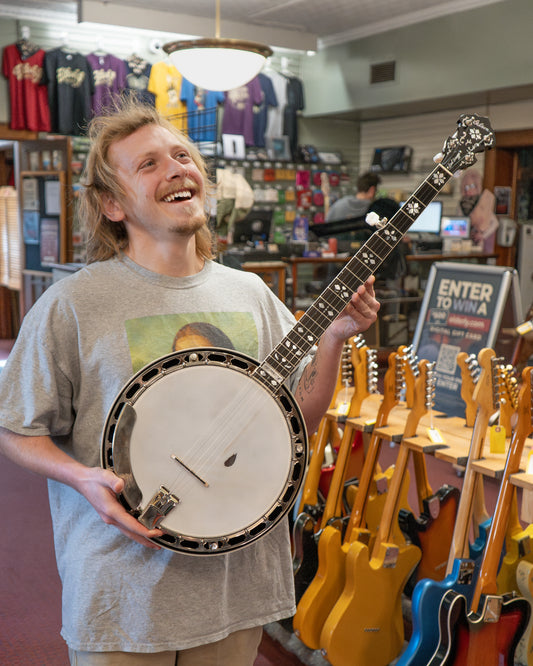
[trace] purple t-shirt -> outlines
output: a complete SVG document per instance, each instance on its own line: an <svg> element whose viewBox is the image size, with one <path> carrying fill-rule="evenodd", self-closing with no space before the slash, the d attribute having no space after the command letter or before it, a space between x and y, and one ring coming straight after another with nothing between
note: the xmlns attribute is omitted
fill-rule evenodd
<svg viewBox="0 0 533 666"><path fill-rule="evenodd" d="M253 119L253 107L261 104L263 100L263 94L258 75L257 76L244 86L230 90L225 93L224 113L222 125L222 134L230 134L243 135L245 139L245 145L254 146Z"/></svg>
<svg viewBox="0 0 533 666"><path fill-rule="evenodd" d="M92 111L95 116L112 103L119 96L126 86L127 67L124 61L113 55L109 54L99 54L91 53L86 57L93 70L94 84L94 93L92 99Z"/></svg>

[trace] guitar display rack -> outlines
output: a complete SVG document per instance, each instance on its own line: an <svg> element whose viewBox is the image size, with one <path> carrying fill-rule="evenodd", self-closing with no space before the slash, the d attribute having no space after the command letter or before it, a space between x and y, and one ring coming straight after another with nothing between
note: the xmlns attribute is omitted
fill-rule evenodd
<svg viewBox="0 0 533 666"><path fill-rule="evenodd" d="M355 382L353 400L358 404L356 409L348 410L345 418L340 415L335 407L331 406L324 418L331 422L348 425L352 430L368 437L378 435L383 442L400 443L415 454L432 457L451 465L460 473L468 462L471 443L473 437L476 406L461 393L466 406L465 416L449 416L431 409L422 415L418 422L415 436L403 437L410 410L409 387L405 385L404 400L392 407L386 426L374 427L376 418L383 396L378 393L370 393ZM489 441L490 426L483 436L483 443L475 458L470 461L471 468L480 481L485 478L500 482L504 477L516 407L507 392L507 400L502 400L498 414L498 423L504 426L507 434L504 453L492 453ZM508 474L512 487L533 491L533 475L526 472L530 455L533 450L533 432L525 438L520 460L520 472ZM347 666L350 661L335 655L328 661L334 666ZM330 656L320 644L324 657ZM447 664L456 663L451 661L441 661ZM475 525L473 535L477 538ZM401 657L401 650L395 657Z"/></svg>

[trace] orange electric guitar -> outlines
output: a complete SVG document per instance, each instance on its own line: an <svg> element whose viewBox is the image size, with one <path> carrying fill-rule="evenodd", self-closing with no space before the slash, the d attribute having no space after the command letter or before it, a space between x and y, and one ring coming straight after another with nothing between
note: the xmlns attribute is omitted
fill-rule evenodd
<svg viewBox="0 0 533 666"><path fill-rule="evenodd" d="M318 568L315 576L298 604L297 610L293 620L294 633L310 648L318 649L321 630L330 611L342 592L345 576L345 556L351 542L359 538L368 544L373 531L366 522L366 513L374 485L374 512L378 517L381 513L376 505L383 504L389 477L385 474L375 474L381 443L380 438L373 432L368 448L362 472L344 539L338 525L326 525L318 542ZM390 411L399 401L403 383L403 359L399 353L391 353L388 360L389 366L384 379L384 391L383 398L376 417L376 427L386 425ZM348 420L345 426L345 432L354 428ZM404 499L407 502L407 486Z"/></svg>
<svg viewBox="0 0 533 666"><path fill-rule="evenodd" d="M533 376L531 367L523 370L519 400L517 424L513 432L487 543L470 605L465 596L450 589L442 599L439 612L439 619L441 640L437 650L429 663L430 666L483 664L485 666L513 666L516 647L525 630L531 614L531 606L527 599L511 594L498 595L496 578L510 512L513 489L510 476L518 472L525 440L532 430L532 412L531 403Z"/></svg>
<svg viewBox="0 0 533 666"><path fill-rule="evenodd" d="M409 458L410 450L402 439L377 536L372 550L363 542L355 541L351 544L346 555L345 584L342 593L327 618L320 636L320 645L327 660L334 666L351 666L355 664L371 664L375 666L385 666L399 655L404 641L404 625L401 600L402 592L411 573L419 562L421 555L420 548L406 542L398 523L399 504ZM414 405L408 415L404 430L404 438L415 436L419 421L428 409L426 398L434 381L433 365L422 359L419 364L420 374L416 381Z"/></svg>

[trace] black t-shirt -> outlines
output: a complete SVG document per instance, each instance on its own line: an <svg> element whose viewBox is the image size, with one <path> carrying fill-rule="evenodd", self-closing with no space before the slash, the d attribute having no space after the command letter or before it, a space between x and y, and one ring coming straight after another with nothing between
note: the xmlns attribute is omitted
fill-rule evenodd
<svg viewBox="0 0 533 666"><path fill-rule="evenodd" d="M69 135L81 135L85 133L86 126L91 117L91 102L94 86L92 69L85 56L79 53L71 52L58 48L47 52L44 59L42 83L48 84L48 95L51 118L51 126L52 132Z"/></svg>

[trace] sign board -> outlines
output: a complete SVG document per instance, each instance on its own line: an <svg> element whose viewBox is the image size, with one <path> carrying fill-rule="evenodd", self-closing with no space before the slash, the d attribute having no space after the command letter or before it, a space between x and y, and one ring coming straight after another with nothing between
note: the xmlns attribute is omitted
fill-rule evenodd
<svg viewBox="0 0 533 666"><path fill-rule="evenodd" d="M503 323L510 328L520 324L522 317L518 273L513 268L449 262L437 262L432 265L413 340L413 347L418 358L436 362L436 384L435 409L451 416L464 416L465 407L460 395L461 389L461 372L456 360L459 352L477 355L481 349L488 347L497 350L498 337Z"/></svg>

